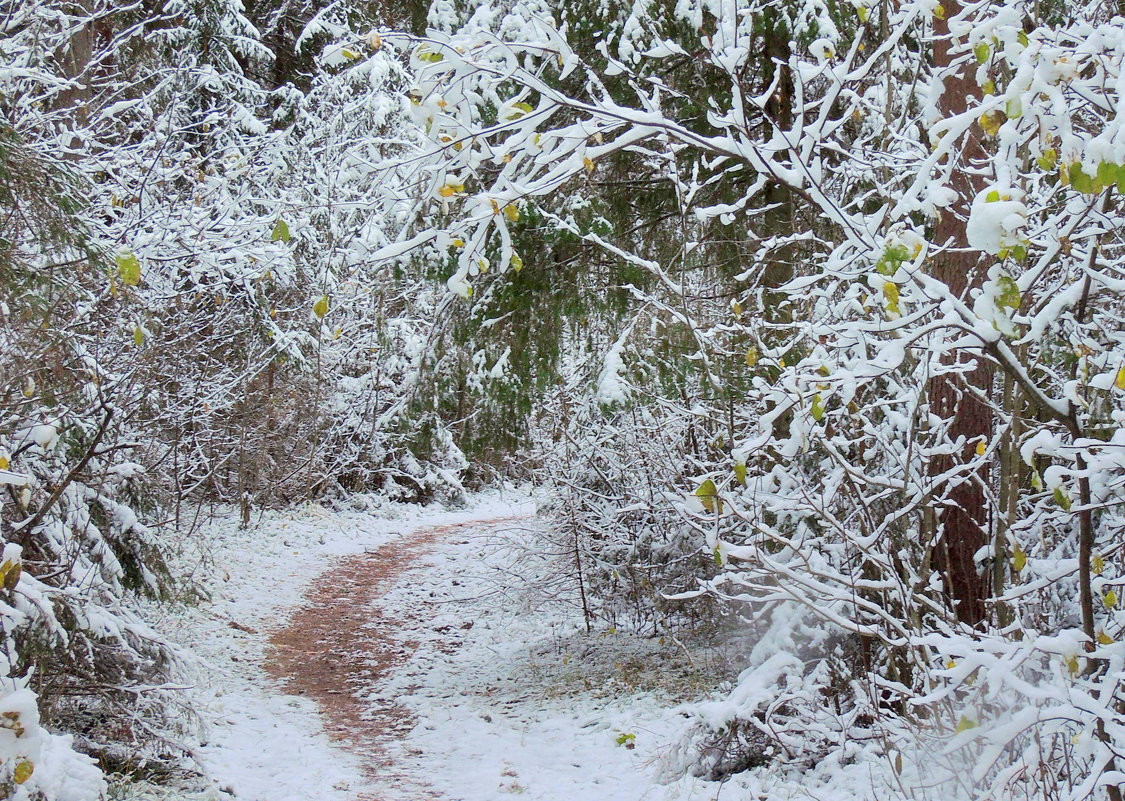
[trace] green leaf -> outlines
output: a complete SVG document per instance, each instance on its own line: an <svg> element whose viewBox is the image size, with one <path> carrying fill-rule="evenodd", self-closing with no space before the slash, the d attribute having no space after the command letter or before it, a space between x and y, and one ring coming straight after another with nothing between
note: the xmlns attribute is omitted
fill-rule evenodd
<svg viewBox="0 0 1125 801"><path fill-rule="evenodd" d="M326 295L322 295L322 297L314 304L313 309L314 314L319 318L323 319L329 310L329 301Z"/></svg>
<svg viewBox="0 0 1125 801"><path fill-rule="evenodd" d="M1029 46L1029 39L1026 33L1020 30L1017 36L1017 40L1021 46L1025 47L1025 48Z"/></svg>
<svg viewBox="0 0 1125 801"><path fill-rule="evenodd" d="M955 729L955 734L959 734L965 731L978 727L979 723L963 714L960 718Z"/></svg>
<svg viewBox="0 0 1125 801"><path fill-rule="evenodd" d="M1017 97L1006 100L1005 107L1005 115L1010 119L1019 119L1022 115L1022 101Z"/></svg>
<svg viewBox="0 0 1125 801"><path fill-rule="evenodd" d="M1057 151L1053 148L1047 148L1037 160L1037 165L1043 170L1047 172L1053 171L1057 164Z"/></svg>
<svg viewBox="0 0 1125 801"><path fill-rule="evenodd" d="M145 339L143 330L138 326L134 325L132 338L135 346L139 347L143 345Z"/></svg>
<svg viewBox="0 0 1125 801"><path fill-rule="evenodd" d="M1118 174L1117 165L1112 163L1103 161L1098 166L1096 176L1097 182L1105 186L1113 185L1117 182Z"/></svg>
<svg viewBox="0 0 1125 801"><path fill-rule="evenodd" d="M999 306L1010 308L1014 310L1018 309L1021 305L1022 299L1018 286L1012 277L1005 275L1001 275L997 280L997 287L999 291L996 300Z"/></svg>
<svg viewBox="0 0 1125 801"><path fill-rule="evenodd" d="M290 232L287 223L283 220L279 218L276 222L271 234L271 241L281 241L287 244L290 240Z"/></svg>
<svg viewBox="0 0 1125 801"><path fill-rule="evenodd" d="M1056 502L1064 511L1069 512L1071 508L1071 500L1061 486L1055 488L1053 492L1053 497Z"/></svg>
<svg viewBox="0 0 1125 801"><path fill-rule="evenodd" d="M140 283L141 273L141 267L138 259L131 251L119 251L115 257L117 272L123 283L130 286L135 286Z"/></svg>
<svg viewBox="0 0 1125 801"><path fill-rule="evenodd" d="M1094 178L1083 171L1082 166L1080 162L1075 162L1069 166L1068 175L1069 181L1076 191L1086 194L1094 194Z"/></svg>
<svg viewBox="0 0 1125 801"><path fill-rule="evenodd" d="M982 41L975 45L973 49L974 54L979 64L983 64L988 61L990 55L991 49L988 43Z"/></svg>
<svg viewBox="0 0 1125 801"><path fill-rule="evenodd" d="M1001 198L999 190L993 189L986 195L985 202L990 203L995 202L999 202Z"/></svg>

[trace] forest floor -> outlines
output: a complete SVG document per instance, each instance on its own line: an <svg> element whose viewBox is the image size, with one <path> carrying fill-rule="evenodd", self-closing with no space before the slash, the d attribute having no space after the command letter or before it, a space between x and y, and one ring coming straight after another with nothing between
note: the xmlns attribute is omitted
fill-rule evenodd
<svg viewBox="0 0 1125 801"><path fill-rule="evenodd" d="M136 801L174 798L195 801L491 801L512 797L550 801L678 801L743 798L748 790L774 786L790 798L807 797L793 781L763 776L724 784L668 774L685 724L682 703L702 697L734 676L738 649L628 633L605 625L587 631L567 558L551 551L531 498L515 492L477 497L469 510L448 511L366 500L367 508L330 511L317 507L268 514L246 531L222 517L186 543L178 563L210 595L191 604L149 610L157 628L183 644L188 671L198 678L191 700L197 734L190 765L194 775L174 789L134 782L116 784L112 798Z"/></svg>

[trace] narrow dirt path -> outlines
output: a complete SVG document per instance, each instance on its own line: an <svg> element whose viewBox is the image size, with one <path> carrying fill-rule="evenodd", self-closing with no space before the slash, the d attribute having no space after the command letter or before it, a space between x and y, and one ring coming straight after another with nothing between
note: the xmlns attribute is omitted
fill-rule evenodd
<svg viewBox="0 0 1125 801"><path fill-rule="evenodd" d="M288 692L316 700L329 735L362 758L365 772L373 785L387 789L388 797L370 793L358 795L355 801L388 801L406 791L413 801L440 801L422 782L395 765L386 746L409 731L414 724L406 710L390 701L364 701L363 694L407 661L419 645L394 637L407 621L382 608L377 602L419 565L419 559L436 543L467 530L490 529L519 518L505 517L421 529L371 552L347 557L312 582L301 607L282 628L271 633L265 668ZM428 612L424 604L418 604L409 622L423 622Z"/></svg>

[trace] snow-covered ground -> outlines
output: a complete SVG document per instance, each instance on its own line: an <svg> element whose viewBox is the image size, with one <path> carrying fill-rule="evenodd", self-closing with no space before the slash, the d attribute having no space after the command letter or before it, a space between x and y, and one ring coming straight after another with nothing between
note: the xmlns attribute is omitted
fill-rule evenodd
<svg viewBox="0 0 1125 801"><path fill-rule="evenodd" d="M534 548L538 531L531 498L512 492L478 496L468 510L445 511L369 501L371 509L331 512L316 506L265 515L256 526L241 532L230 520L216 522L186 544L179 563L209 590L212 599L164 612L155 624L186 647L198 678L191 703L205 725L193 759L204 778L191 787L164 789L133 784L115 787L116 797L134 799L169 797L207 801L417 801L422 788L445 801L488 801L515 796L546 801L683 801L720 798L845 798L866 796L869 780L837 770L820 778L746 773L723 784L667 774L668 754L683 732L685 714L677 704L702 695L733 674L723 651L597 628L587 633L574 595L564 582L548 582L549 594L537 580L561 569ZM361 759L326 734L329 726L311 700L285 694L263 668L269 630L281 626L316 580L344 556L392 547L433 526L515 516L515 522L458 528L433 547L378 604L384 613L405 623L394 636L418 648L388 680L366 690L366 701L393 700L413 713L416 726L390 749L397 775L410 777L416 789L403 791L401 781L373 787Z"/></svg>
<svg viewBox="0 0 1125 801"><path fill-rule="evenodd" d="M191 692L192 708L202 723L203 736L192 752L197 766L212 787L202 788L125 785L114 787L113 794L123 799L161 797L263 801L354 801L363 788L360 759L330 740L312 701L282 693L262 667L269 630L281 624L316 578L341 557L388 545L420 528L510 514L514 505L532 512L527 497L495 494L479 498L469 510L449 511L369 500L368 509L330 511L315 505L282 512L268 512L249 529L239 530L234 514L214 520L185 543L172 569L192 575L212 597L184 606L152 606L148 614L155 629L182 645L197 687Z"/></svg>

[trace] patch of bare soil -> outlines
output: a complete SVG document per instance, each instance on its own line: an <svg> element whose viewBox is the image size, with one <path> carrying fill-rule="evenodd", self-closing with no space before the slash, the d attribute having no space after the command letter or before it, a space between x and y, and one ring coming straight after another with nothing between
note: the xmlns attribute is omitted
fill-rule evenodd
<svg viewBox="0 0 1125 801"><path fill-rule="evenodd" d="M417 604L409 618L381 607L378 601L407 577L418 561L435 543L465 530L495 527L516 517L426 528L371 552L347 557L313 581L301 607L283 627L271 633L265 667L287 692L312 698L318 705L328 733L363 759L365 772L372 783L398 795L407 790L414 801L437 801L437 796L395 764L386 747L411 729L414 723L406 710L390 701L365 700L362 696L410 658L419 644L394 637L407 624L425 623L429 611L424 603ZM371 794L358 796L356 801L391 801Z"/></svg>

